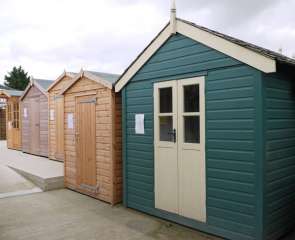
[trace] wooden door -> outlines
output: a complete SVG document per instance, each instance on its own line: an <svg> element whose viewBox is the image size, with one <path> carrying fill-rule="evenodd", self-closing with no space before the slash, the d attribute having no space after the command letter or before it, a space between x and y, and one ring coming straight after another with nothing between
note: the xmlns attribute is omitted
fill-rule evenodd
<svg viewBox="0 0 295 240"><path fill-rule="evenodd" d="M56 112L55 121L55 125L56 143L55 156L56 160L58 160L63 161L64 159L64 101L63 96L56 96L55 99L55 114Z"/></svg>
<svg viewBox="0 0 295 240"><path fill-rule="evenodd" d="M155 169L155 207L160 209L178 214L185 217L205 222L206 218L205 166L205 128L204 77L158 83L154 85L154 115Z"/></svg>
<svg viewBox="0 0 295 240"><path fill-rule="evenodd" d="M154 139L155 147L155 207L169 212L178 213L178 198L177 159L177 142L175 133L177 126L177 93L176 89L177 83L176 81L172 81L168 82L164 82L155 84L154 93L154 106L155 140Z"/></svg>
<svg viewBox="0 0 295 240"><path fill-rule="evenodd" d="M34 154L39 155L40 151L40 105L39 98L33 98L31 99L30 100L30 107L29 111L30 119L30 125L31 143L31 153Z"/></svg>
<svg viewBox="0 0 295 240"><path fill-rule="evenodd" d="M76 137L77 159L77 180L78 186L82 189L93 193L97 192L97 181L96 158L96 100L95 96L85 96L81 97L77 97L76 100Z"/></svg>

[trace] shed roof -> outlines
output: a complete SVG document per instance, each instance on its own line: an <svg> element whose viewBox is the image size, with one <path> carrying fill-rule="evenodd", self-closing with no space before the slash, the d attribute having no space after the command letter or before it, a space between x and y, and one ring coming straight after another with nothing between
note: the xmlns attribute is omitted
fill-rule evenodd
<svg viewBox="0 0 295 240"><path fill-rule="evenodd" d="M204 27L182 19L177 18L174 25L170 21L164 28L129 66L116 82L115 87L116 92L120 91L128 82L154 54L169 38L175 34L175 28L176 32L203 44L225 54L238 60L263 72L268 73L277 72L277 63L286 64L295 66L295 60L276 52L255 45Z"/></svg>
<svg viewBox="0 0 295 240"><path fill-rule="evenodd" d="M91 71L81 70L79 74L77 74L75 78L61 91L61 95L63 94L75 84L78 80L84 76L91 80L92 80L105 86L111 89L113 88L113 86L119 77L121 75L116 74L100 72Z"/></svg>
<svg viewBox="0 0 295 240"><path fill-rule="evenodd" d="M52 80L38 79L32 78L31 77L30 82L25 90L21 96L21 101L25 97L32 86L36 86L44 95L47 95L47 91L48 87L54 82Z"/></svg>
<svg viewBox="0 0 295 240"><path fill-rule="evenodd" d="M13 90L11 88L4 85L0 84L0 89L3 89L10 90L8 89Z"/></svg>
<svg viewBox="0 0 295 240"><path fill-rule="evenodd" d="M295 65L295 60L277 52L264 48L253 44L233 37L207 28L196 24L192 22L178 18L178 20L188 24L194 27L198 28L222 38L234 43L251 50L276 60L280 62Z"/></svg>
<svg viewBox="0 0 295 240"><path fill-rule="evenodd" d="M54 82L51 80L37 79L33 79L33 81L37 83L44 91L47 91L48 87Z"/></svg>
<svg viewBox="0 0 295 240"><path fill-rule="evenodd" d="M89 71L85 71L91 74L95 75L113 84L117 81L120 75L116 74L106 73L101 72Z"/></svg>
<svg viewBox="0 0 295 240"><path fill-rule="evenodd" d="M1 93L7 96L8 97L18 97L22 96L23 92L23 91L16 90L12 89L0 89L0 95Z"/></svg>

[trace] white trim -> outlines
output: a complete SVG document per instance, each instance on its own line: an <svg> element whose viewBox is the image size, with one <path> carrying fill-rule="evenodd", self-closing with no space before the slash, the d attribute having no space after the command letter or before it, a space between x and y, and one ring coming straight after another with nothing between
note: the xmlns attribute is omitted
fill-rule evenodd
<svg viewBox="0 0 295 240"><path fill-rule="evenodd" d="M276 72L276 62L274 59L270 58L239 45L201 29L193 26L184 22L177 20L177 32L203 44L238 60L253 67L266 73Z"/></svg>
<svg viewBox="0 0 295 240"><path fill-rule="evenodd" d="M119 82L116 83L115 87L115 91L118 92L125 86L128 82L138 71L152 56L168 39L171 35L171 28L170 24L169 24L150 45L128 69L125 74L123 74Z"/></svg>
<svg viewBox="0 0 295 240"><path fill-rule="evenodd" d="M270 58L251 50L229 41L221 37L215 35L206 31L177 19L176 24L176 32L188 37L205 45L223 53L259 70L263 72L268 73L276 72L276 60ZM115 91L118 93L139 70L152 56L168 39L173 31L170 23L159 35L143 52L129 67L116 84L115 87Z"/></svg>
<svg viewBox="0 0 295 240"><path fill-rule="evenodd" d="M76 76L70 83L70 84L63 89L60 94L60 95L64 95L64 93L68 90L78 81L82 78L85 77L98 83L101 84L106 87L110 89L114 88L113 87L113 85L109 82L87 71L81 70Z"/></svg>

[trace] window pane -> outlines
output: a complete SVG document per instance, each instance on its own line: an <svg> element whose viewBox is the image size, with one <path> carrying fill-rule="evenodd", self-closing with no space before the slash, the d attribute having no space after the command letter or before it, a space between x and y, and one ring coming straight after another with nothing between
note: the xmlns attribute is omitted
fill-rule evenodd
<svg viewBox="0 0 295 240"><path fill-rule="evenodd" d="M199 112L199 85L187 85L189 86L184 86L184 112Z"/></svg>
<svg viewBox="0 0 295 240"><path fill-rule="evenodd" d="M159 89L160 101L160 113L171 113L172 111L172 87L168 87L170 88L163 88Z"/></svg>
<svg viewBox="0 0 295 240"><path fill-rule="evenodd" d="M200 143L200 123L199 116L185 116L184 119L184 130L185 128L184 135L184 142L187 143Z"/></svg>
<svg viewBox="0 0 295 240"><path fill-rule="evenodd" d="M166 116L164 117L159 117L160 133L160 141L165 141L172 142L174 141L172 133L173 129L173 120L172 116Z"/></svg>

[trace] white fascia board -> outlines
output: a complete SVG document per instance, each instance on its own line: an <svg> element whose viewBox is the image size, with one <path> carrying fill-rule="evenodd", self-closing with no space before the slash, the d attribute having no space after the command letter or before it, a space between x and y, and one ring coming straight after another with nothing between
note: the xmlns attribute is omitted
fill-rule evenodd
<svg viewBox="0 0 295 240"><path fill-rule="evenodd" d="M190 38L203 44L207 46L223 53L242 62L259 70L263 72L268 73L276 72L276 62L274 59L270 58L251 50L229 41L213 34L191 25L181 21L177 20L177 32Z"/></svg>
<svg viewBox="0 0 295 240"><path fill-rule="evenodd" d="M159 35L151 44L139 57L130 67L127 71L116 84L115 87L115 91L118 92L125 86L128 82L139 70L152 56L168 39L171 35L172 30L170 24L166 26L166 27Z"/></svg>

